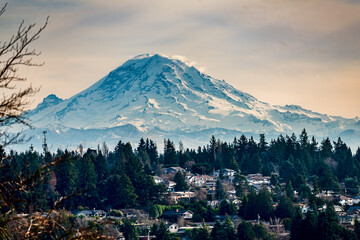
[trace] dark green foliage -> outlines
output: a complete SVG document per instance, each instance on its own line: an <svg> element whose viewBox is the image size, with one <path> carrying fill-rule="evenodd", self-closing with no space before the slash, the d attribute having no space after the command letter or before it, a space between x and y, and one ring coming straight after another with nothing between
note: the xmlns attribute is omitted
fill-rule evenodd
<svg viewBox="0 0 360 240"><path fill-rule="evenodd" d="M178 166L178 158L177 154L175 150L175 146L173 142L169 139L165 140L164 141L164 165L169 166Z"/></svg>
<svg viewBox="0 0 360 240"><path fill-rule="evenodd" d="M304 239L304 233L301 225L303 220L303 217L301 212L300 209L297 209L295 215L296 216L292 219L291 228L291 232L290 239L293 240L299 240Z"/></svg>
<svg viewBox="0 0 360 240"><path fill-rule="evenodd" d="M274 212L274 215L279 218L293 218L295 215L296 209L293 205L292 201L285 195L281 197L279 203Z"/></svg>
<svg viewBox="0 0 360 240"><path fill-rule="evenodd" d="M175 187L175 191L183 191L188 190L188 187L186 181L185 183L185 179L181 172L182 171L178 171L178 173L177 171L174 177L174 180L172 180L176 183Z"/></svg>
<svg viewBox="0 0 360 240"><path fill-rule="evenodd" d="M235 188L236 192L236 194L238 197L242 197L245 193L248 187L249 187L248 184L246 177L238 173L237 173L234 178L233 180L233 184Z"/></svg>
<svg viewBox="0 0 360 240"><path fill-rule="evenodd" d="M254 226L254 230L256 237L256 239L271 240L272 238L271 236L264 226L260 224L255 224Z"/></svg>
<svg viewBox="0 0 360 240"><path fill-rule="evenodd" d="M134 224L129 221L130 220L124 219L120 229L122 232L126 240L138 240L139 238L138 230L137 229L134 225Z"/></svg>
<svg viewBox="0 0 360 240"><path fill-rule="evenodd" d="M277 175L271 175L270 184L273 186L277 186L279 183Z"/></svg>
<svg viewBox="0 0 360 240"><path fill-rule="evenodd" d="M339 239L339 228L340 226L338 225L339 221L338 217L334 209L334 205L328 205L325 211L325 212L320 213L318 220L318 231L320 235L320 238L326 240L332 240Z"/></svg>
<svg viewBox="0 0 360 240"><path fill-rule="evenodd" d="M83 157L76 161L76 168L79 169L77 177L76 187L77 191L86 193L79 196L76 201L78 206L80 205L92 208L96 207L99 202L99 197L97 187L96 189L97 176L94 165L95 157L92 153L86 153Z"/></svg>
<svg viewBox="0 0 360 240"><path fill-rule="evenodd" d="M287 182L286 187L286 194L288 198L293 199L294 197L294 188L293 188L291 180Z"/></svg>
<svg viewBox="0 0 360 240"><path fill-rule="evenodd" d="M247 220L253 220L258 219L259 216L262 219L268 220L270 217L273 211L273 204L270 192L268 191L267 187L264 186L264 187L260 189L259 193L257 195L254 190L248 194L247 198L244 199L241 207L239 212L241 217L242 217Z"/></svg>
<svg viewBox="0 0 360 240"><path fill-rule="evenodd" d="M62 158L60 163L55 167L54 171L56 178L56 189L60 194L62 196L68 196L73 194L76 193L76 180L77 174L78 176L77 170L75 167L74 161L76 158L66 150L64 153L60 152L58 152L57 158ZM72 201L68 201L67 203L67 207L68 209L72 209L71 202Z"/></svg>
<svg viewBox="0 0 360 240"><path fill-rule="evenodd" d="M237 239L240 240L254 240L256 236L252 225L249 223L245 221L243 221L238 225L237 232Z"/></svg>
<svg viewBox="0 0 360 240"><path fill-rule="evenodd" d="M138 197L134 192L134 188L129 178L124 174L120 174L122 175L114 175L109 178L107 182L108 194L108 205L111 206L116 209L134 207L137 205L137 201L136 201Z"/></svg>
<svg viewBox="0 0 360 240"><path fill-rule="evenodd" d="M195 227L191 232L191 240L211 240L210 232L208 227L204 224L206 223L204 221L202 227L197 229Z"/></svg>
<svg viewBox="0 0 360 240"><path fill-rule="evenodd" d="M173 239L173 238L170 233L166 225L162 222L159 224L153 224L150 230L150 234L155 236L154 240L169 240Z"/></svg>
<svg viewBox="0 0 360 240"><path fill-rule="evenodd" d="M330 168L329 166L323 163L322 163L318 171L319 177L320 175L318 182L320 189L325 190L338 190L339 188L339 184L335 178L334 178Z"/></svg>
<svg viewBox="0 0 360 240"><path fill-rule="evenodd" d="M164 155L159 157L155 143L148 139L141 139L137 148L133 150L130 143L119 142L114 150L106 153L89 149L83 156L77 152L59 151L54 155L48 154L44 157L33 151L27 151L23 153L10 153L8 161L1 170L0 179L15 179L17 175L28 176L32 174L45 162L61 159L61 163L49 171L42 182L33 187L30 191L18 194L21 199L16 208L17 212L45 210L51 207L57 197L79 193L82 196L75 196L65 200L62 206L72 210L80 206L91 208L123 208L141 206L149 207L152 218L158 218L162 213L161 204L165 203L162 194L165 190L165 185L156 185L151 175L158 173L163 163L167 165L187 167L197 174L209 174L214 169L232 168L240 171L233 179L236 194L244 200L238 214L245 219L268 219L274 215L278 217L299 222L297 230L309 239L330 238L334 235L346 239L351 237L351 233L338 227L338 222L331 218L329 213L317 213L316 206L321 206L325 203L314 196L307 184L312 182L315 194L322 190L339 190L339 182L345 182L347 193L354 194L359 193L360 161L360 147L353 157L348 146L340 139L333 143L328 139L323 140L319 146L314 137L310 141L305 129L298 138L294 134L289 136L280 136L268 143L262 134L258 143L251 137L242 136L230 143L223 142L212 137L208 146L192 150L181 147L181 151L176 151L173 142L169 139L165 141ZM214 210L203 201L182 204L195 213L194 218L198 220L214 221L215 214L234 214L235 206L224 201L221 202L219 209ZM275 170L279 170L279 175L272 175L271 183L275 188L272 196L265 187L256 193L250 189L246 179L242 174L262 172L267 175ZM308 201L315 211L300 217L295 214L291 200ZM226 193L220 181L217 181L215 197L221 200L226 199ZM176 190L187 190L183 175L179 173L174 177L177 184ZM319 231L330 226L335 227L335 232ZM294 231L292 239L305 239L296 236L296 227L292 224ZM280 203L274 212L272 198ZM293 190L298 191L298 198L293 198ZM279 180L288 182L284 189ZM256 227L259 234L261 228ZM284 190L287 196L282 196Z"/></svg>
<svg viewBox="0 0 360 240"><path fill-rule="evenodd" d="M235 228L234 230L233 224L228 216L227 215L224 223L222 223L216 222L211 232L211 236L213 240L214 240L235 239L236 237Z"/></svg>
<svg viewBox="0 0 360 240"><path fill-rule="evenodd" d="M345 181L345 185L347 193L354 195L358 195L359 193L359 181L358 183L357 179L353 178L346 178Z"/></svg>
<svg viewBox="0 0 360 240"><path fill-rule="evenodd" d="M220 180L218 179L216 182L216 186L215 197L216 199L221 200L225 198L226 197L226 193Z"/></svg>
<svg viewBox="0 0 360 240"><path fill-rule="evenodd" d="M358 239L360 239L360 223L357 217L356 217L355 221L354 232Z"/></svg>
<svg viewBox="0 0 360 240"><path fill-rule="evenodd" d="M356 222L354 232L346 229L339 224L339 220L337 215L332 204L328 204L326 210L318 215L316 211L313 212L311 211L306 214L305 218L302 217L300 212L298 211L293 219L291 229L291 240L304 239L302 240L315 239L323 239L327 240L344 239L351 239L355 240L357 239L356 235L357 231Z"/></svg>
<svg viewBox="0 0 360 240"><path fill-rule="evenodd" d="M149 213L150 217L154 218L155 219L159 218L163 213L164 210L166 206L162 205L154 204L156 205L153 205L150 209Z"/></svg>
<svg viewBox="0 0 360 240"><path fill-rule="evenodd" d="M237 211L236 206L232 203L228 203L228 201L224 200L220 202L219 209L219 215L235 215Z"/></svg>

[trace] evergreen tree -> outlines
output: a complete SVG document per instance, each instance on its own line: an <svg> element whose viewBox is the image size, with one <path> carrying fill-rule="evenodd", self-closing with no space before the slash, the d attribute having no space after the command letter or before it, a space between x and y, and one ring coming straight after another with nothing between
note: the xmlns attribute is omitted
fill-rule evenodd
<svg viewBox="0 0 360 240"><path fill-rule="evenodd" d="M339 233L339 220L334 208L335 207L331 204L329 205L328 205L325 211L325 212L320 213L318 223L318 228L317 230L320 234L320 239L329 240L335 240L340 238Z"/></svg>
<svg viewBox="0 0 360 240"><path fill-rule="evenodd" d="M222 224L217 221L214 225L212 230L211 232L211 236L212 240L222 240L227 239L226 236L226 234L224 230L223 231L223 227Z"/></svg>
<svg viewBox="0 0 360 240"><path fill-rule="evenodd" d="M237 211L236 206L232 203L228 203L228 201L226 200L224 200L220 202L219 209L219 215L227 215L225 214L231 215L235 215Z"/></svg>
<svg viewBox="0 0 360 240"><path fill-rule="evenodd" d="M329 138L324 139L321 143L320 150L321 157L324 158L322 159L328 158L332 156L332 153L333 147Z"/></svg>
<svg viewBox="0 0 360 240"><path fill-rule="evenodd" d="M186 182L185 183L185 179L181 172L182 171L177 171L174 177L174 182L176 183L175 187L175 191L183 191L188 190L188 186Z"/></svg>
<svg viewBox="0 0 360 240"><path fill-rule="evenodd" d="M354 231L358 239L360 239L360 223L357 217L355 219Z"/></svg>
<svg viewBox="0 0 360 240"><path fill-rule="evenodd" d="M150 230L151 235L153 235L155 236L154 240L170 240L172 239L169 231L166 225L162 222L159 223L161 224L153 224Z"/></svg>
<svg viewBox="0 0 360 240"><path fill-rule="evenodd" d="M296 209L293 205L292 201L285 195L284 195L280 197L280 200L278 205L275 210L274 215L279 218L293 218L295 214L296 210Z"/></svg>
<svg viewBox="0 0 360 240"><path fill-rule="evenodd" d="M243 221L238 225L237 232L237 239L240 240L254 240L256 236L252 226L251 224L245 221Z"/></svg>
<svg viewBox="0 0 360 240"><path fill-rule="evenodd" d="M266 186L263 186L260 190L256 198L257 200L257 207L258 213L262 219L268 220L272 214L273 210L273 203L272 199L271 194Z"/></svg>
<svg viewBox="0 0 360 240"><path fill-rule="evenodd" d="M175 150L175 146L173 142L168 139L169 140L164 140L164 165L169 166L178 166L178 157Z"/></svg>
<svg viewBox="0 0 360 240"><path fill-rule="evenodd" d="M124 223L121 226L121 230L126 240L137 240L139 239L139 235L137 229L129 220L125 219L122 222Z"/></svg>
<svg viewBox="0 0 360 240"><path fill-rule="evenodd" d="M195 228L192 230L191 235L191 240L211 240L210 232L208 227L204 224L206 223L204 221L202 227L197 229Z"/></svg>
<svg viewBox="0 0 360 240"><path fill-rule="evenodd" d="M213 134L210 140L210 144L208 150L209 158L209 162L213 167L215 166L216 156L216 152L217 142Z"/></svg>
<svg viewBox="0 0 360 240"><path fill-rule="evenodd" d="M266 152L268 149L268 143L267 143L265 138L265 134L260 134L259 147L259 151L262 152Z"/></svg>
<svg viewBox="0 0 360 240"><path fill-rule="evenodd" d="M226 197L226 193L220 180L218 179L216 182L215 198L219 200L221 200L225 198Z"/></svg>
<svg viewBox="0 0 360 240"><path fill-rule="evenodd" d="M304 233L301 226L302 220L303 220L301 210L298 208L296 211L295 216L292 220L291 227L290 239L293 240L300 240L304 239L303 237Z"/></svg>
<svg viewBox="0 0 360 240"><path fill-rule="evenodd" d="M107 182L108 191L108 204L113 208L118 209L125 208L134 207L137 205L137 201L136 201L138 197L134 192L134 188L130 180L127 175L123 174L119 175L114 175L109 178Z"/></svg>
<svg viewBox="0 0 360 240"><path fill-rule="evenodd" d="M71 155L66 149L64 153L58 152L57 158L63 160L57 165L56 166L54 172L55 172L56 180L56 189L60 194L62 196L69 196L75 193L76 191L76 181L77 173L75 167L75 165L73 159L74 159L72 155ZM71 209L71 205L72 200L70 199L69 199L66 206L70 209Z"/></svg>
<svg viewBox="0 0 360 240"><path fill-rule="evenodd" d="M235 230L233 226L233 224L230 219L228 215L226 215L225 221L222 225L222 231L224 231L224 234L225 238L223 239L236 239L236 235Z"/></svg>
<svg viewBox="0 0 360 240"><path fill-rule="evenodd" d="M286 187L286 194L288 198L293 199L294 199L294 188L293 188L291 180L287 182Z"/></svg>
<svg viewBox="0 0 360 240"><path fill-rule="evenodd" d="M255 224L253 230L254 228L255 236L256 234L256 239L271 240L271 236L270 235L264 226L260 224Z"/></svg>
<svg viewBox="0 0 360 240"><path fill-rule="evenodd" d="M96 207L99 201L98 191L96 188L97 175L95 169L95 167L90 154L83 154L85 155L76 162L76 166L78 175L77 174L76 189L79 191L83 191L87 193L78 197L78 205L80 204L87 207L91 208Z"/></svg>

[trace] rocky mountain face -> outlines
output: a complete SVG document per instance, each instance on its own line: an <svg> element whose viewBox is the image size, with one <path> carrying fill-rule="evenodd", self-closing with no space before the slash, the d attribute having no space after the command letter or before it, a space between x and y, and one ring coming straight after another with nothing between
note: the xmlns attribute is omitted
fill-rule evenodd
<svg viewBox="0 0 360 240"><path fill-rule="evenodd" d="M275 106L259 101L254 97L233 87L225 82L213 78L203 73L181 61L156 54L144 54L132 58L87 89L68 99L63 100L52 94L47 97L33 110L28 115L36 129L27 133L34 136L32 142L35 147L41 144L41 131L48 130L48 142L53 146L52 152L59 148L73 148L82 143L86 147L96 147L98 143L107 142L109 146L113 146L120 140L137 143L140 137L150 137L160 144L164 138L170 138L176 142L181 139L186 148L207 144L212 134L224 140L231 140L241 134L252 135L257 139L258 134L265 133L269 141L271 137L276 137L280 134L299 134L305 128L309 134L317 137L319 141L324 137L328 136L334 139L341 136L345 142L354 147L360 145L360 122L358 118L349 119L316 113L294 105Z"/></svg>

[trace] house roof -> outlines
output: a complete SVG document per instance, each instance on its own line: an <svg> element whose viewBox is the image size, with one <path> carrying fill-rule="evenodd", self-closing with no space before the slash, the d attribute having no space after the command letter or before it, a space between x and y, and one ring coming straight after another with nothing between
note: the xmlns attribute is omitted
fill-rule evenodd
<svg viewBox="0 0 360 240"><path fill-rule="evenodd" d="M164 210L163 215L171 216L169 215L182 215L186 213L193 214L194 214L192 211L188 210L181 210L177 211L165 211Z"/></svg>

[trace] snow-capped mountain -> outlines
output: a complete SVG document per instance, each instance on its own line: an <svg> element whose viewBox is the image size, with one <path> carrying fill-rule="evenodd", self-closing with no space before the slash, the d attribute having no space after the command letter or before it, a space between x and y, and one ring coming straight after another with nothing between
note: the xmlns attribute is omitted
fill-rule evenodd
<svg viewBox="0 0 360 240"><path fill-rule="evenodd" d="M360 143L360 122L358 118L350 119L325 115L313 112L294 105L274 106L260 101L248 94L237 89L223 81L218 80L200 72L195 68L182 61L156 54L144 54L132 58L87 89L68 99L63 100L52 94L29 113L30 120L36 128L34 141L40 143L40 131L46 129L49 133L49 142L53 141L54 148L76 146L84 142L86 147L93 147L105 140L109 145L114 144L120 140L138 142L140 137L148 137L160 141L164 138L170 138L176 141L182 139L185 145L193 147L206 144L212 134L223 139L230 140L242 133L257 135L261 132L273 137L282 134L300 133L304 127L310 135L314 135L321 138L327 136L334 138L340 136Z"/></svg>

